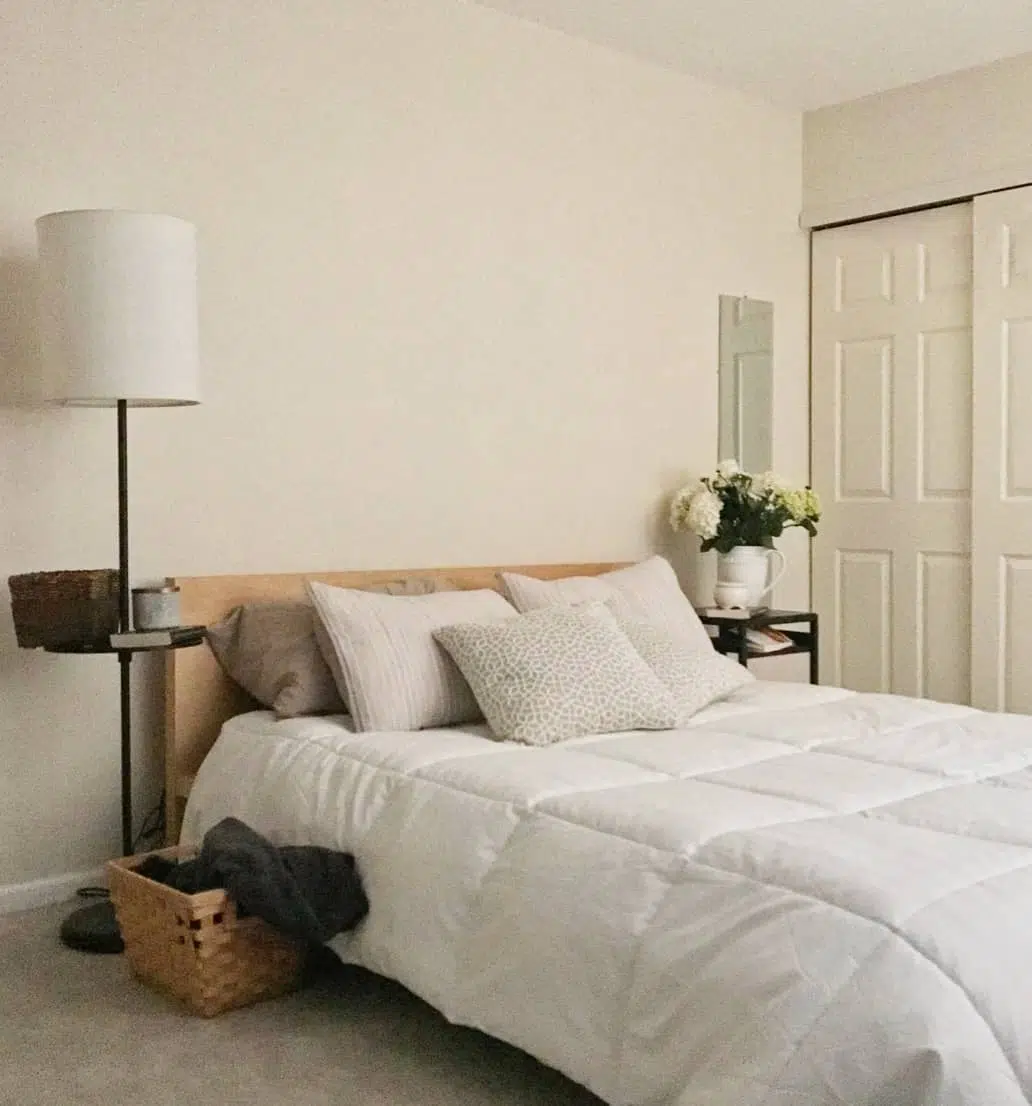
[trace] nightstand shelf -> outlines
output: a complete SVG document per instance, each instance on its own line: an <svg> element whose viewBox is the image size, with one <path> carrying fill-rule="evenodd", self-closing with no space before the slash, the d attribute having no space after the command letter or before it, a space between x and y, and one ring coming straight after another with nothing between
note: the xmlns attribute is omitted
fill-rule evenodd
<svg viewBox="0 0 1032 1106"><path fill-rule="evenodd" d="M713 643L718 652L735 656L743 666L756 659L801 654L809 654L809 679L812 684L819 683L819 631L818 616L813 612L795 611L765 608L747 615L715 613L701 610L698 615L703 624L718 628ZM782 649L766 652L750 648L747 643L746 629L778 628L791 639L793 644ZM807 629L799 630L783 629L794 624L805 624Z"/></svg>

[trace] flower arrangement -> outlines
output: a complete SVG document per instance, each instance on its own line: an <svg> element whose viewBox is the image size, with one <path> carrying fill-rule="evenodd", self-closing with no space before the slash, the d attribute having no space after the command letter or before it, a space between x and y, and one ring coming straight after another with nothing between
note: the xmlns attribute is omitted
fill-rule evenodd
<svg viewBox="0 0 1032 1106"><path fill-rule="evenodd" d="M792 487L770 472L754 475L742 471L735 460L725 460L718 465L715 473L679 490L673 497L670 510L670 524L675 531L689 530L702 538L702 552L714 549L724 554L739 546L769 546L787 527L798 526L815 536L820 515L820 505L817 495L809 486Z"/></svg>

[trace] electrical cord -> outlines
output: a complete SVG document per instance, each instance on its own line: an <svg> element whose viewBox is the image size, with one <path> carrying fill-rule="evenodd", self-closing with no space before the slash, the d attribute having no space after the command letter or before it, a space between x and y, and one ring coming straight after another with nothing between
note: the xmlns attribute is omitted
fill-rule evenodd
<svg viewBox="0 0 1032 1106"><path fill-rule="evenodd" d="M146 817L133 843L133 854L138 853L143 845L154 847L160 844L164 837L165 831L165 794L163 790L157 804Z"/></svg>
<svg viewBox="0 0 1032 1106"><path fill-rule="evenodd" d="M163 840L165 831L165 795L164 790L157 804L148 814L133 842L133 854L138 853L144 845L148 848L156 846ZM76 890L77 897L88 899L109 899L108 888L101 886L86 886Z"/></svg>

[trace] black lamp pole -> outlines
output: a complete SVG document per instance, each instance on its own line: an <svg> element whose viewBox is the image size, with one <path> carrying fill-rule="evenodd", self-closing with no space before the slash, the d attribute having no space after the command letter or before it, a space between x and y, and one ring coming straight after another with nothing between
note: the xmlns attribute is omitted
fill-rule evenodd
<svg viewBox="0 0 1032 1106"><path fill-rule="evenodd" d="M109 899L79 908L67 916L61 926L60 937L65 944L80 950L103 953L120 953L124 946L113 906ZM125 632L131 630L128 524L127 401L119 398L117 405L119 570L119 630ZM132 855L134 845L132 819L131 784L131 705L130 666L133 654L131 649L119 649L120 687L122 842L122 856Z"/></svg>
<svg viewBox="0 0 1032 1106"><path fill-rule="evenodd" d="M117 405L118 457L119 588L119 629L123 632L131 631L129 560L128 511L127 401L119 398ZM130 669L133 655L131 650L119 650L120 672L121 776L122 830L122 856L132 855L133 850L131 754L131 692Z"/></svg>

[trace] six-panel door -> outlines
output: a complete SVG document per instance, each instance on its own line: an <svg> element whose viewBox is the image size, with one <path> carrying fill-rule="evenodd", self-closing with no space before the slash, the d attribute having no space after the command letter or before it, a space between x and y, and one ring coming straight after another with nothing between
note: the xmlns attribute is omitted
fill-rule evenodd
<svg viewBox="0 0 1032 1106"><path fill-rule="evenodd" d="M960 205L819 232L813 238L812 393L813 475L825 512L813 550L813 594L823 631L822 682L965 703L971 698L972 250L971 205Z"/></svg>

